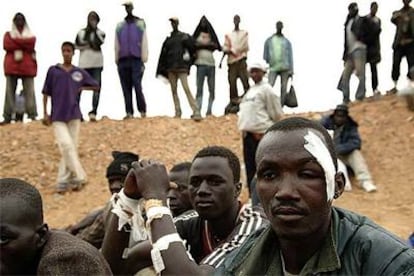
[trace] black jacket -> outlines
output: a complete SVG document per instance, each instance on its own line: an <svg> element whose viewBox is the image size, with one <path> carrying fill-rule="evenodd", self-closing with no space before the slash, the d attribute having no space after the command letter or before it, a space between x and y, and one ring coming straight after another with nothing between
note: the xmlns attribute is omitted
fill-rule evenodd
<svg viewBox="0 0 414 276"><path fill-rule="evenodd" d="M171 33L171 35L165 39L163 43L159 59L156 75L161 75L168 78L168 71L183 71L189 73L190 68L193 63L194 59L195 51L195 46L194 39L188 34L180 31L176 31Z"/></svg>

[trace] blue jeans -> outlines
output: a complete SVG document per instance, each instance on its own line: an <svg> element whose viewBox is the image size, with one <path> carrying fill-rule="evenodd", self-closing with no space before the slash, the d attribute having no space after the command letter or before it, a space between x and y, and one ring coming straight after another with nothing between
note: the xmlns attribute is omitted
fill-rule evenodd
<svg viewBox="0 0 414 276"><path fill-rule="evenodd" d="M343 102L346 103L350 102L350 89L349 85L351 76L354 71L359 80L359 82L355 97L357 100L361 100L365 98L366 89L365 88L365 75L366 53L366 49L361 48L353 51L349 56L345 62L344 68L337 88L343 92Z"/></svg>
<svg viewBox="0 0 414 276"><path fill-rule="evenodd" d="M212 111L212 107L215 96L215 66L201 65L197 65L197 71L196 82L197 88L196 101L198 105L199 110L201 111L202 107L203 97L203 91L204 81L207 76L207 81L209 92L209 98L208 102L207 115L211 115Z"/></svg>
<svg viewBox="0 0 414 276"><path fill-rule="evenodd" d="M126 114L133 115L132 90L134 87L135 92L138 111L142 113L146 113L146 104L144 95L142 91L142 87L141 83L144 71L144 67L143 63L140 58L133 57L121 58L118 62L118 72L124 97Z"/></svg>

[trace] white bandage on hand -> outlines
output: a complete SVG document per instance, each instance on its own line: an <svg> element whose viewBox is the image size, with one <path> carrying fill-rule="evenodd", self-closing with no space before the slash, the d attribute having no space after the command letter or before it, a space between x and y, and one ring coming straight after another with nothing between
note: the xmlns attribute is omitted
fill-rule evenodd
<svg viewBox="0 0 414 276"><path fill-rule="evenodd" d="M118 193L113 195L111 199L112 204L112 208L111 212L118 216L119 221L118 224L118 232L127 224L131 225L132 238L136 241L147 240L148 236L145 227L145 222L142 216L142 211L144 199L136 200L128 197L124 194L123 189Z"/></svg>

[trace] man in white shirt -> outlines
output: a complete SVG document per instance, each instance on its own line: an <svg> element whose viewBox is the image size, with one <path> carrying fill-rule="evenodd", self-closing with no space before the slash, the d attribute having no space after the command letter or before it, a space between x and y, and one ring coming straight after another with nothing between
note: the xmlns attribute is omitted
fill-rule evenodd
<svg viewBox="0 0 414 276"><path fill-rule="evenodd" d="M97 27L100 20L99 15L95 11L91 11L88 15L87 20L87 26L79 31L76 37L75 44L76 48L80 50L79 61L79 67L85 69L99 84L101 87L101 75L103 68L103 56L102 52L101 47L104 42L105 37L105 33ZM97 108L99 103L100 93L100 89L93 93L92 106L92 110L88 113L90 121L96 121ZM81 94L79 94L79 101Z"/></svg>
<svg viewBox="0 0 414 276"><path fill-rule="evenodd" d="M246 171L247 182L252 203L254 205L259 203L259 201L255 191L255 181L253 180L256 170L255 156L257 147L266 130L282 117L283 113L279 97L276 94L269 82L262 80L266 72L266 65L260 62L249 65L249 70L250 76L255 84L251 86L242 99L240 106L238 125L239 130L242 132L243 140L243 152Z"/></svg>
<svg viewBox="0 0 414 276"><path fill-rule="evenodd" d="M239 96L237 86L237 79L240 78L245 92L249 89L247 66L246 60L247 58L247 53L249 49L248 40L248 32L239 28L240 20L240 15L235 15L233 20L235 28L231 33L225 35L225 42L223 46L223 52L228 55L227 61L228 65L228 78L230 89L230 104L237 105L239 101Z"/></svg>

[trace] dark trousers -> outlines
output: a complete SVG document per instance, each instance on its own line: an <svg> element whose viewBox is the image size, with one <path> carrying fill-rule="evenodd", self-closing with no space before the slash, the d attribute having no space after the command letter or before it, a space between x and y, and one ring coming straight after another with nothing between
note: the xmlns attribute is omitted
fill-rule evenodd
<svg viewBox="0 0 414 276"><path fill-rule="evenodd" d="M240 60L235 62L231 64L228 64L228 80L230 88L230 101L234 102L235 100L236 102L239 96L237 86L237 80L239 77L241 81L245 92L249 89L249 84L248 80L249 78L247 68L246 59L242 59Z"/></svg>
<svg viewBox="0 0 414 276"><path fill-rule="evenodd" d="M244 132L243 137L243 154L245 166L247 182L250 196L252 200L252 205L256 205L259 204L259 199L256 190L256 178L255 180L256 168L255 157L257 148L260 140L255 137L253 133L248 132Z"/></svg>
<svg viewBox="0 0 414 276"><path fill-rule="evenodd" d="M377 63L372 63L371 61L370 66L371 72L371 76L372 90L375 91L377 89L378 85L378 78L377 67Z"/></svg>
<svg viewBox="0 0 414 276"><path fill-rule="evenodd" d="M118 63L118 72L124 97L126 114L133 115L132 90L134 87L135 91L136 99L138 111L142 113L146 113L146 104L144 95L142 91L142 87L141 83L143 75L144 69L143 63L140 58L130 57L126 58L121 58Z"/></svg>
<svg viewBox="0 0 414 276"><path fill-rule="evenodd" d="M99 83L99 90L93 92L92 105L92 110L88 113L93 113L95 116L97 113L97 109L99 104L101 85L101 75L103 68L101 67L97 67L99 68L85 68L84 70L93 78ZM81 97L81 93L79 93L78 96L78 103L80 103Z"/></svg>
<svg viewBox="0 0 414 276"><path fill-rule="evenodd" d="M398 46L394 48L393 56L392 75L392 80L394 81L398 81L400 74L400 64L403 57L406 57L408 65L408 70L409 72L410 68L414 66L414 43L413 43L402 46Z"/></svg>

